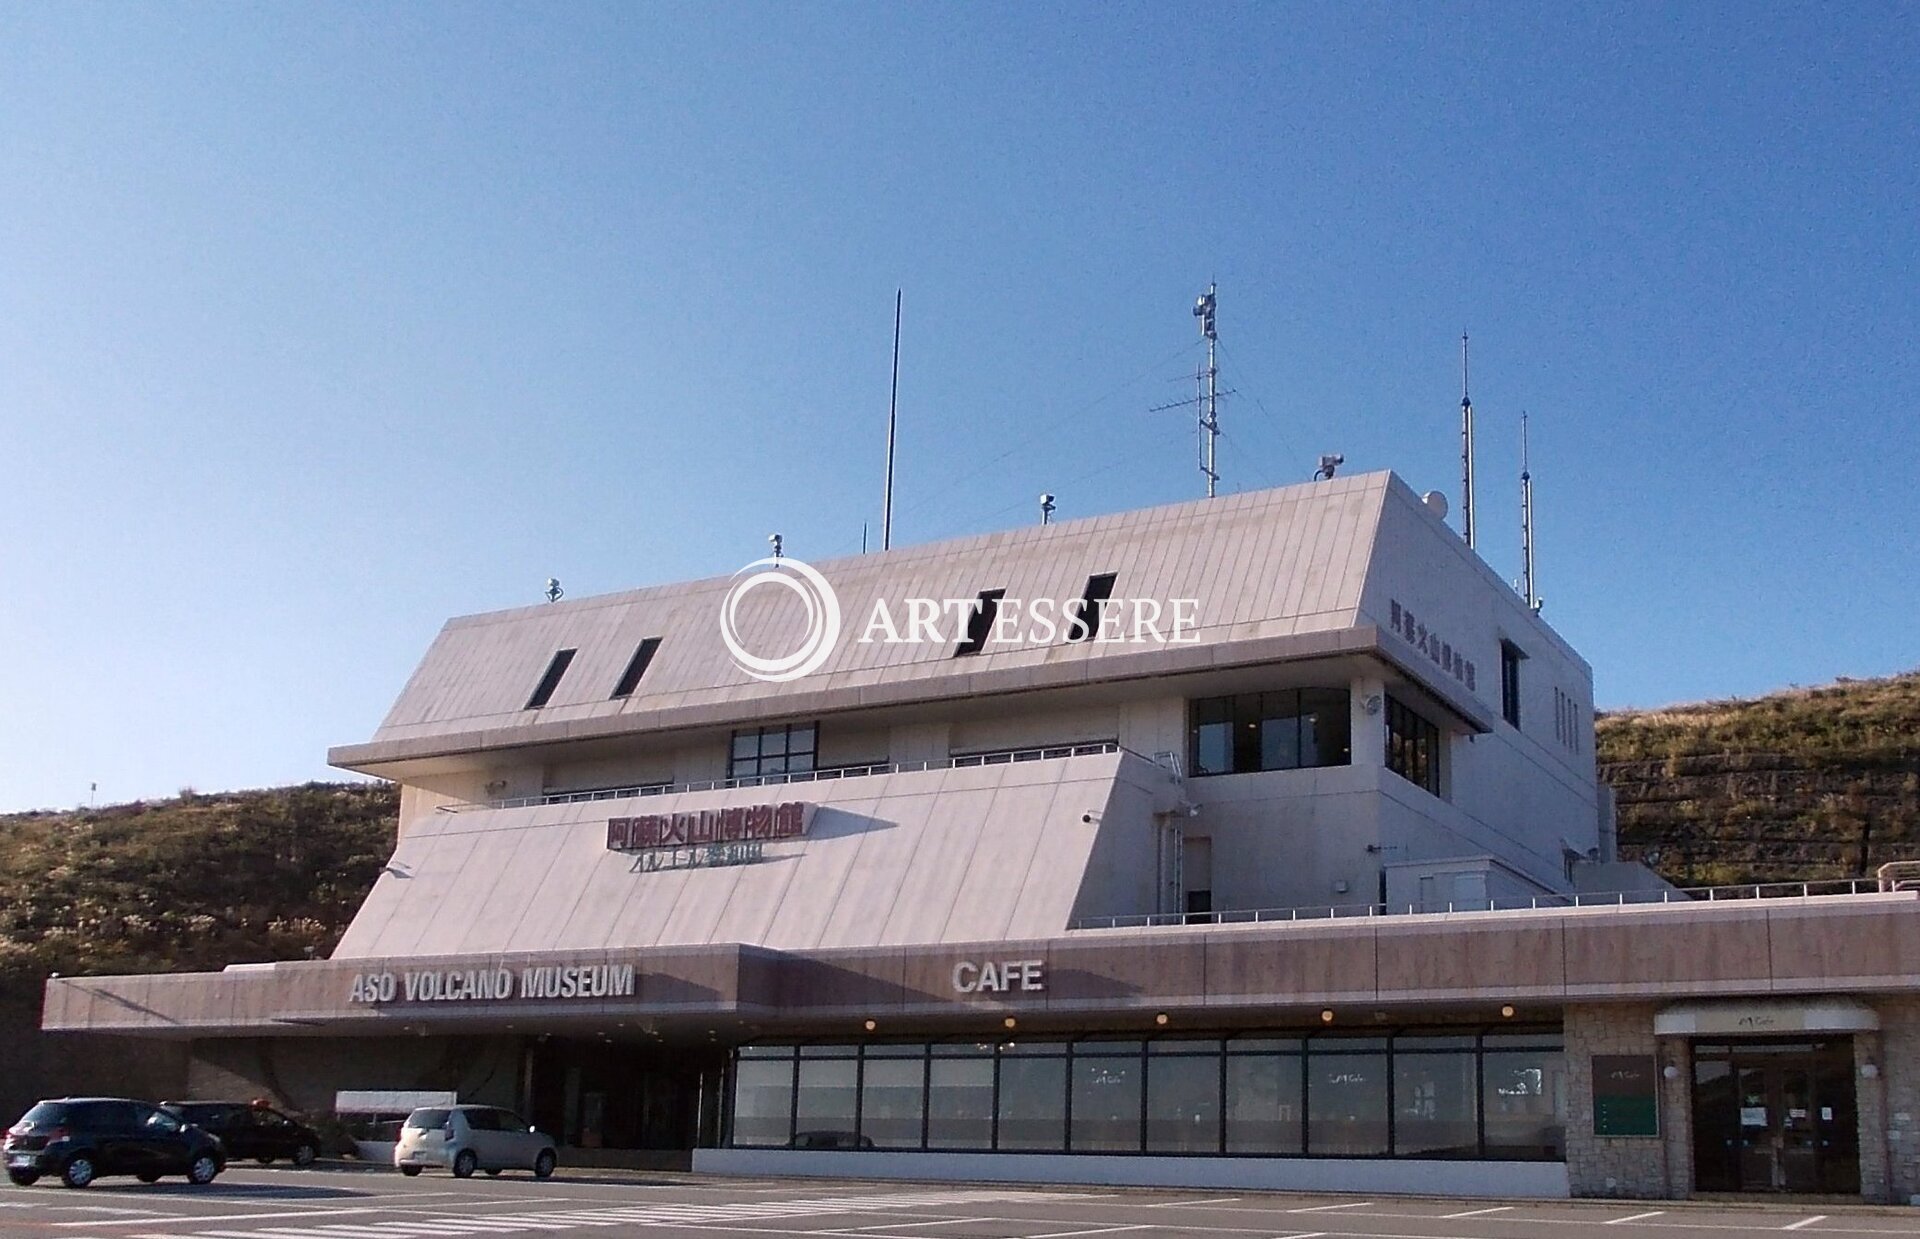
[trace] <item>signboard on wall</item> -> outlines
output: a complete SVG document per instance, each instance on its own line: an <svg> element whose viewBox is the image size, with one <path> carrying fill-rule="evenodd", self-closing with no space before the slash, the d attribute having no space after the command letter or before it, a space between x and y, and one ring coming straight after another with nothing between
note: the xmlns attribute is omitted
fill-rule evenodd
<svg viewBox="0 0 1920 1239"><path fill-rule="evenodd" d="M626 852L707 847L717 845L753 843L801 837L806 833L817 806L811 803L788 802L774 805L743 806L702 811L612 818L607 822L607 849Z"/></svg>
<svg viewBox="0 0 1920 1239"><path fill-rule="evenodd" d="M1658 1063L1653 1055L1608 1056L1600 1055L1592 1058L1593 1131L1596 1136L1631 1137L1654 1137L1658 1135Z"/></svg>

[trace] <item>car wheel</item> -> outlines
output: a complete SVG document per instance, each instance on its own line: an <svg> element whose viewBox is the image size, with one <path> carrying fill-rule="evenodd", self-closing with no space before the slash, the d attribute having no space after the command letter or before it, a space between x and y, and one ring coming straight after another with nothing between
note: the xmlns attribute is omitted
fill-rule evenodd
<svg viewBox="0 0 1920 1239"><path fill-rule="evenodd" d="M554 1171L556 1164L556 1156L552 1149L541 1150L536 1159L533 1166L533 1172L536 1178L545 1179L549 1178Z"/></svg>
<svg viewBox="0 0 1920 1239"><path fill-rule="evenodd" d="M157 1183L162 1177L159 1173L149 1172L141 1172L136 1176L140 1182L148 1184Z"/></svg>
<svg viewBox="0 0 1920 1239"><path fill-rule="evenodd" d="M407 1165L399 1168L402 1174L407 1177L416 1177L421 1173L422 1167L411 1165Z"/></svg>
<svg viewBox="0 0 1920 1239"><path fill-rule="evenodd" d="M32 1186L40 1177L38 1172L29 1170L9 1170L8 1177L15 1185L25 1187Z"/></svg>
<svg viewBox="0 0 1920 1239"><path fill-rule="evenodd" d="M452 1172L455 1177L464 1179L471 1177L477 1167L477 1156L470 1148L462 1151L456 1156L452 1166Z"/></svg>
<svg viewBox="0 0 1920 1239"><path fill-rule="evenodd" d="M292 1161L295 1166L304 1168L310 1166L315 1161L317 1154L315 1148L308 1144L302 1144L296 1147L292 1155Z"/></svg>
<svg viewBox="0 0 1920 1239"><path fill-rule="evenodd" d="M189 1165L187 1176L190 1183L201 1186L211 1183L219 1173L219 1164L211 1153L202 1152L194 1158Z"/></svg>
<svg viewBox="0 0 1920 1239"><path fill-rule="evenodd" d="M88 1187L96 1176L96 1168L90 1157L84 1154L79 1154L69 1158L63 1169L61 1176L63 1184L67 1187L76 1189Z"/></svg>

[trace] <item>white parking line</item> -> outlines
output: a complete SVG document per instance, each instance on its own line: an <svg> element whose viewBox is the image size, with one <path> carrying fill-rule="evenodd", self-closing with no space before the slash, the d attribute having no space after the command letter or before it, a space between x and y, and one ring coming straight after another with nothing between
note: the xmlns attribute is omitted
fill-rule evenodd
<svg viewBox="0 0 1920 1239"><path fill-rule="evenodd" d="M1487 1215L1511 1210L1514 1206L1495 1206L1439 1215L1443 1220L1458 1219Z"/></svg>
<svg viewBox="0 0 1920 1239"><path fill-rule="evenodd" d="M1068 1239L1073 1236L1083 1236L1153 1229L1153 1227L1145 1225L1123 1225L1084 1229L1050 1232L1022 1237L1022 1239Z"/></svg>
<svg viewBox="0 0 1920 1239"><path fill-rule="evenodd" d="M1651 1211L1610 1220L1602 1224L1609 1225L1617 1225L1633 1223L1664 1215L1665 1211Z"/></svg>
<svg viewBox="0 0 1920 1239"><path fill-rule="evenodd" d="M1169 1208L1194 1207L1230 1203L1240 1200L1241 1196L1229 1197L1209 1198L1190 1200L1182 1200L1156 1203L1144 1207L1160 1209Z"/></svg>
<svg viewBox="0 0 1920 1239"><path fill-rule="evenodd" d="M1353 1202L1292 1209L1285 1211L1291 1214L1304 1214L1334 1211L1372 1206L1372 1201Z"/></svg>
<svg viewBox="0 0 1920 1239"><path fill-rule="evenodd" d="M1826 1219L1827 1215L1815 1215L1782 1227L1781 1230L1792 1231L1799 1230Z"/></svg>

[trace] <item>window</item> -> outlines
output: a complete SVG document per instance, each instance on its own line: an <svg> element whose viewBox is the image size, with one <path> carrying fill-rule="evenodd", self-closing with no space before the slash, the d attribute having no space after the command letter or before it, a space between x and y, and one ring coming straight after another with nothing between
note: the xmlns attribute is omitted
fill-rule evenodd
<svg viewBox="0 0 1920 1239"><path fill-rule="evenodd" d="M1350 697L1345 689L1297 689L1197 700L1191 706L1189 768L1196 776L1346 765L1351 761Z"/></svg>
<svg viewBox="0 0 1920 1239"><path fill-rule="evenodd" d="M867 1046L861 1079L861 1145L869 1141L876 1148L917 1149L921 1148L926 1067L925 1045Z"/></svg>
<svg viewBox="0 0 1920 1239"><path fill-rule="evenodd" d="M1143 1046L1139 1041L1123 1042L1081 1042L1074 1047L1071 1106L1071 1146L1075 1152L1138 1152L1142 1141Z"/></svg>
<svg viewBox="0 0 1920 1239"><path fill-rule="evenodd" d="M661 643L661 638L651 637L641 641L609 699L620 699L630 697L642 679Z"/></svg>
<svg viewBox="0 0 1920 1239"><path fill-rule="evenodd" d="M929 1068L927 1115L927 1147L931 1149L989 1149L992 1145L995 1104L995 1064L992 1044L933 1045Z"/></svg>
<svg viewBox="0 0 1920 1239"><path fill-rule="evenodd" d="M996 1148L1006 1150L1064 1151L1066 1144L1066 1061L1063 1044L1023 1043L1003 1053L999 1064Z"/></svg>
<svg viewBox="0 0 1920 1239"><path fill-rule="evenodd" d="M1518 728L1521 722L1520 707L1520 664L1527 656L1515 645L1504 640L1501 645L1502 672L1501 676L1502 706L1502 716L1509 725Z"/></svg>
<svg viewBox="0 0 1920 1239"><path fill-rule="evenodd" d="M798 1147L831 1143L830 1147L853 1147L855 1141L858 1062L854 1057L809 1059L804 1052L799 1065L795 1110L795 1142ZM837 1051L851 1055L856 1052L854 1047L832 1047ZM803 1052L816 1048L804 1047Z"/></svg>
<svg viewBox="0 0 1920 1239"><path fill-rule="evenodd" d="M1395 1108L1394 1149L1395 1155L1437 1158L1470 1158L1478 1155L1477 1071L1474 1036L1395 1038L1393 1060Z"/></svg>
<svg viewBox="0 0 1920 1239"><path fill-rule="evenodd" d="M733 1128L733 1143L742 1146L786 1146L791 1139L794 1072L793 1050L789 1047L784 1049L784 1057L770 1058L742 1057L736 1067Z"/></svg>
<svg viewBox="0 0 1920 1239"><path fill-rule="evenodd" d="M773 726L734 732L731 741L728 778L735 779L808 772L815 770L817 730L813 723Z"/></svg>
<svg viewBox="0 0 1920 1239"><path fill-rule="evenodd" d="M1303 1074L1299 1040L1246 1039L1229 1042L1225 1077L1226 1145L1229 1153L1302 1154Z"/></svg>
<svg viewBox="0 0 1920 1239"><path fill-rule="evenodd" d="M980 653L991 636L997 617L999 602L1005 593L1004 588L980 592L975 608L970 615L966 634L956 647L953 656L958 657Z"/></svg>
<svg viewBox="0 0 1920 1239"><path fill-rule="evenodd" d="M1564 1053L1558 1037L1498 1036L1490 1034L1484 1039L1481 1104L1485 1137L1485 1156L1497 1158L1557 1159L1563 1155L1568 1100Z"/></svg>
<svg viewBox="0 0 1920 1239"><path fill-rule="evenodd" d="M1146 1148L1148 1152L1213 1153L1219 1152L1221 1091L1219 1041L1159 1041L1151 1043L1148 1065L1146 1108Z"/></svg>
<svg viewBox="0 0 1920 1239"><path fill-rule="evenodd" d="M1387 703L1387 767L1391 771L1437 796L1441 795L1440 753L1441 747L1438 728L1389 695Z"/></svg>
<svg viewBox="0 0 1920 1239"><path fill-rule="evenodd" d="M1176 1034L1135 1041L1090 1037L1068 1041L952 1041L740 1047L734 1060L731 1144L741 1147L968 1150L1339 1157L1562 1159L1567 1110L1566 1061L1558 1029L1503 1026L1369 1034L1319 1032L1305 1037L1249 1032L1224 1039Z"/></svg>
<svg viewBox="0 0 1920 1239"><path fill-rule="evenodd" d="M1082 642L1096 639L1100 630L1102 605L1111 598L1116 579L1116 573L1090 575L1082 599L1071 609L1074 617L1068 624L1067 641Z"/></svg>
<svg viewBox="0 0 1920 1239"><path fill-rule="evenodd" d="M576 653L577 649L562 649L555 654L527 703L526 709L535 709L545 706L553 695Z"/></svg>

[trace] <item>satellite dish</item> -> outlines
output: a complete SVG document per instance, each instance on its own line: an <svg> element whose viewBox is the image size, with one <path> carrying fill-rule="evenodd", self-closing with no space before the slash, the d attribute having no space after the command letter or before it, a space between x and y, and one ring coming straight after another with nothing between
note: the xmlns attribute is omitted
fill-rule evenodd
<svg viewBox="0 0 1920 1239"><path fill-rule="evenodd" d="M1423 502L1434 515L1440 519L1444 520L1448 513L1448 502L1444 494L1438 491L1429 491L1423 497Z"/></svg>

